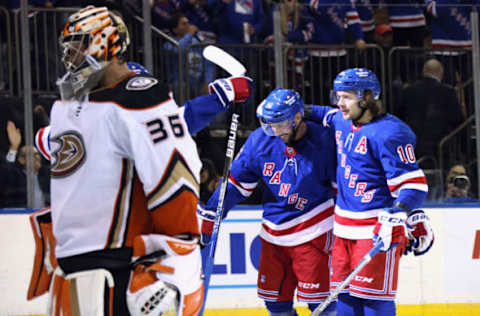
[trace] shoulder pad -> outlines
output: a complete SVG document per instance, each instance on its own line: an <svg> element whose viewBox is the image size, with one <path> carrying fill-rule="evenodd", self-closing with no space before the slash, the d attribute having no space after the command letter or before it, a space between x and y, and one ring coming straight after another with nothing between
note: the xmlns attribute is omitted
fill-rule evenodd
<svg viewBox="0 0 480 316"><path fill-rule="evenodd" d="M90 96L90 101L97 102L112 102L117 104L126 109L136 109L136 110L148 108L162 103L172 98L172 97L166 84L162 83L155 77L148 75L136 75L126 79L122 82L111 88L92 93Z"/></svg>

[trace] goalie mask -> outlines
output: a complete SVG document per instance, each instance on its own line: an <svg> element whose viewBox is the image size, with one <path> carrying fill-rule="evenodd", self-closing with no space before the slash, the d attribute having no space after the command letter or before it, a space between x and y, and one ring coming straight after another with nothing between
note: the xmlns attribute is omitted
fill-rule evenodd
<svg viewBox="0 0 480 316"><path fill-rule="evenodd" d="M106 67L113 61L124 55L130 42L128 31L122 19L110 11L105 7L100 7L88 6L73 14L69 18L60 36L59 41L62 51L62 61L66 68L67 72L62 78L57 81L62 98L67 100L75 97L78 99L97 85Z"/></svg>
<svg viewBox="0 0 480 316"><path fill-rule="evenodd" d="M201 268L201 257L197 240L185 240L157 234L137 236L134 241L134 257L133 268L127 293L127 305L132 316L156 316L160 314L164 316L172 315L183 316L196 316L201 308L203 300L203 284Z"/></svg>

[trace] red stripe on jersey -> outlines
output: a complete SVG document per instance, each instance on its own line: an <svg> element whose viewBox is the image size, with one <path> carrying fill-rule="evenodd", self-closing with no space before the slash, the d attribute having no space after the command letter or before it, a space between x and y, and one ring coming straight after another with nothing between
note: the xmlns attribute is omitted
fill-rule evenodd
<svg viewBox="0 0 480 316"><path fill-rule="evenodd" d="M462 44L433 44L432 42L432 48L462 48L471 49L472 47L472 45L470 44L460 45Z"/></svg>
<svg viewBox="0 0 480 316"><path fill-rule="evenodd" d="M43 135L45 131L45 128L41 128L38 134L38 141L37 141L39 149L45 157L47 157L48 160L51 160L51 157L47 150L45 149L45 145L43 142Z"/></svg>
<svg viewBox="0 0 480 316"><path fill-rule="evenodd" d="M399 18L395 17L395 18L392 17L390 18L391 22L395 23L402 22L412 22L423 21L424 19L424 17L422 15L421 17L413 18Z"/></svg>
<svg viewBox="0 0 480 316"><path fill-rule="evenodd" d="M341 216L337 214L336 213L334 219L336 223L347 226L368 226L375 225L377 221L377 217L374 217L362 219L354 219Z"/></svg>
<svg viewBox="0 0 480 316"><path fill-rule="evenodd" d="M317 224L334 214L334 207L332 206L326 209L315 216L304 222L302 222L292 227L286 229L280 230L275 230L271 228L264 224L262 224L263 228L271 235L276 236L292 234L296 232L300 231Z"/></svg>
<svg viewBox="0 0 480 316"><path fill-rule="evenodd" d="M244 190L249 192L253 192L255 188L252 188L250 189L243 187L230 173L229 178L229 179L234 185L239 187Z"/></svg>
<svg viewBox="0 0 480 316"><path fill-rule="evenodd" d="M421 176L423 177L418 177L406 179L406 180L396 185L389 185L389 188L390 192L395 192L399 188L404 185L408 183L412 183L425 184L427 183L426 180L425 176Z"/></svg>

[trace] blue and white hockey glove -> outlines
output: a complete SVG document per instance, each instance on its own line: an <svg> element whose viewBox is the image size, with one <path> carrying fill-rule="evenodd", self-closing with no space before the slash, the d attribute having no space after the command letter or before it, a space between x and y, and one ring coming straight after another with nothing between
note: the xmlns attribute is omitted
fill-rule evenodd
<svg viewBox="0 0 480 316"><path fill-rule="evenodd" d="M374 243L381 241L383 242L383 247L379 250L383 251L387 251L392 248L399 244L406 243L408 239L407 235L406 220L407 216L405 211L397 211L396 213L394 209L386 209L378 213L378 220L374 229L374 235L373 239Z"/></svg>
<svg viewBox="0 0 480 316"><path fill-rule="evenodd" d="M237 77L234 77L218 79L209 84L208 88L210 94L216 94L224 107L228 107L233 103L242 102L246 102L251 97L253 90L253 80L248 77L241 76Z"/></svg>
<svg viewBox="0 0 480 316"><path fill-rule="evenodd" d="M201 234L200 243L202 247L204 247L209 244L211 237L213 229L216 213L215 211L205 209L203 203L198 202L197 207L197 216L199 228Z"/></svg>
<svg viewBox="0 0 480 316"><path fill-rule="evenodd" d="M406 248L405 253L406 255L409 252L413 252L415 256L422 255L429 251L433 244L434 240L434 236L433 231L430 225L428 216L424 212L423 210L415 210L409 214L406 223L410 238L410 242Z"/></svg>

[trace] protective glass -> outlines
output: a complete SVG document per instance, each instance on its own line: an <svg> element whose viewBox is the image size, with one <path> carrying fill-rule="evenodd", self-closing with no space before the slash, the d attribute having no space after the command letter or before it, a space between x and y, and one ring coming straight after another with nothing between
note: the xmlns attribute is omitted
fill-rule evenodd
<svg viewBox="0 0 480 316"><path fill-rule="evenodd" d="M272 123L268 123L263 121L262 119L260 120L261 126L266 135L271 136L279 136L284 135L290 133L293 128L294 128L295 124L294 118L292 118L284 121Z"/></svg>

